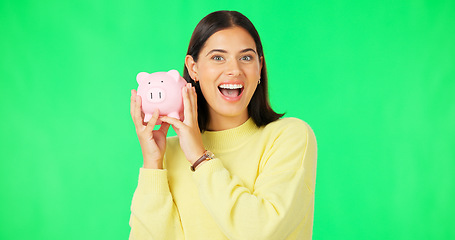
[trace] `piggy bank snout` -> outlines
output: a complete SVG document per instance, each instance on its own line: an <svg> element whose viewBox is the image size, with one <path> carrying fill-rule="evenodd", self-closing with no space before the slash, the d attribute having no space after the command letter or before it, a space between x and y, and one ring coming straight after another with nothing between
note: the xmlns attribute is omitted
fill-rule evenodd
<svg viewBox="0 0 455 240"><path fill-rule="evenodd" d="M166 93L164 89L160 88L151 88L147 90L147 93L146 98L149 102L154 103L159 103L164 101L166 97Z"/></svg>

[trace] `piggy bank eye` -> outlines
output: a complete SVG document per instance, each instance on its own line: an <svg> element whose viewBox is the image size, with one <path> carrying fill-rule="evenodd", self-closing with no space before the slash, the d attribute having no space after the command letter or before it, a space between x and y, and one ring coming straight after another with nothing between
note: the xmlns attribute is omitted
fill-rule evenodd
<svg viewBox="0 0 455 240"><path fill-rule="evenodd" d="M147 83L150 84L150 82Z"/></svg>
<svg viewBox="0 0 455 240"><path fill-rule="evenodd" d="M161 83L163 83L163 80L161 80Z"/></svg>

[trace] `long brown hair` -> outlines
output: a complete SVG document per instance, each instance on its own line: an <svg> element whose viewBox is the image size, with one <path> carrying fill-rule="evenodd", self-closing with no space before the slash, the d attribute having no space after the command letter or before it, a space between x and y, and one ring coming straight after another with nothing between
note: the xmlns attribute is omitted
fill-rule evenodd
<svg viewBox="0 0 455 240"><path fill-rule="evenodd" d="M199 54L207 39L215 33L221 30L237 26L246 29L255 41L257 53L259 58L263 57L263 63L260 82L261 81L252 97L248 106L248 113L258 127L264 126L282 117L285 114L278 114L271 108L268 96L268 81L265 61L262 44L258 33L251 21L242 14L236 11L217 11L209 14L200 21L193 32L187 52L197 63ZM190 76L185 65L183 78L184 77L186 81L194 85L198 96L198 122L201 132L207 130L209 118L208 104L202 93L198 82L195 82Z"/></svg>

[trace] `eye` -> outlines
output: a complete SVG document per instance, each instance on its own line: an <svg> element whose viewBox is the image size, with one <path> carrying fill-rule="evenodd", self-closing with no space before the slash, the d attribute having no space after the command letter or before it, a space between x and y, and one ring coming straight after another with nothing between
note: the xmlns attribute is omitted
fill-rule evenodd
<svg viewBox="0 0 455 240"><path fill-rule="evenodd" d="M161 80L161 83L163 83L163 80Z"/></svg>
<svg viewBox="0 0 455 240"><path fill-rule="evenodd" d="M240 59L246 61L250 61L254 58L252 56L248 55L244 56Z"/></svg>
<svg viewBox="0 0 455 240"><path fill-rule="evenodd" d="M225 59L221 56L216 55L211 58L212 59L216 61L221 61Z"/></svg>
<svg viewBox="0 0 455 240"><path fill-rule="evenodd" d="M150 84L150 82L147 83Z"/></svg>

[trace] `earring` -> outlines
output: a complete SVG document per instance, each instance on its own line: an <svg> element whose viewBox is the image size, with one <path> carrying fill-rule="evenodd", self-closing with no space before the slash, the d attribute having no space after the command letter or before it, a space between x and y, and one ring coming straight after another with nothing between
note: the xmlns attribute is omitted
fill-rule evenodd
<svg viewBox="0 0 455 240"><path fill-rule="evenodd" d="M261 79L258 80L258 86L261 82Z"/></svg>

